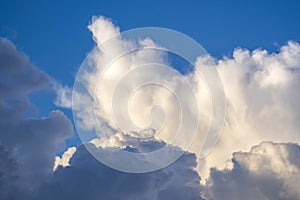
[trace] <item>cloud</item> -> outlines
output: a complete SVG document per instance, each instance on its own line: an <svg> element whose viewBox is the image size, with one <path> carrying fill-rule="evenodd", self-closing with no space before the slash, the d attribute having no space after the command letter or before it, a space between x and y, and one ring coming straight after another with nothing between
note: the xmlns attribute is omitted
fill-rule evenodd
<svg viewBox="0 0 300 200"><path fill-rule="evenodd" d="M0 38L0 64L1 66L0 71L1 76L0 88L1 102L4 103L9 100L14 102L18 106L23 109L26 109L29 103L27 95L32 92L36 90L40 89L47 85L50 81L50 77L43 72L39 70L33 65L29 62L29 58L23 53L16 50L15 46L8 40L4 38Z"/></svg>
<svg viewBox="0 0 300 200"><path fill-rule="evenodd" d="M253 146L265 141L284 142L300 142L300 136L299 134L300 126L299 122L300 118L300 95L298 91L300 87L300 44L291 41L286 45L281 47L278 53L270 53L262 49L257 49L251 52L249 50L239 48L234 50L232 58L224 58L217 61L210 57L211 62L199 60L196 66L207 66L216 67L222 79L227 99L227 113L225 121L225 125L219 141L209 156L200 161L199 167L202 177L207 177L210 167L224 168L232 153L238 151L247 151Z"/></svg>
<svg viewBox="0 0 300 200"><path fill-rule="evenodd" d="M58 83L55 83L54 85L53 83L53 87L59 97L55 99L54 104L59 107L62 107L71 109L72 107L72 88L68 87L69 86L64 86Z"/></svg>
<svg viewBox="0 0 300 200"><path fill-rule="evenodd" d="M193 154L187 153L168 167L154 172L141 174L131 174L114 170L98 162L86 149L82 144L77 149L71 148L60 158L56 158L56 169L53 174L53 167L57 145L73 134L72 124L61 111L53 111L45 118L25 118L24 114L32 107L29 97L31 93L47 87L52 80L49 76L32 65L25 54L16 50L15 46L8 40L0 38L0 153L0 190L1 199L93 199L97 198L112 199L199 199L202 192L207 199L299 199L299 148L298 144L283 144L291 141L299 143L299 109L300 95L297 91L300 87L300 44L291 41L280 49L278 53L270 53L265 50L259 49L251 51L239 48L233 51L233 57L217 60L209 56L199 58L195 64L195 68L212 67L217 69L222 79L227 99L227 114L223 133L219 141L209 156L198 161L198 169L201 176L207 178L205 185L199 186L200 177L195 170L197 157ZM131 119L141 126L149 128L148 124L158 127L165 117L168 121L163 130L163 135L152 137L152 129L145 129L141 131L131 130L119 133L110 107L112 91L123 75L137 66L150 62L158 62L169 65L170 61L164 51L148 51L147 47L159 47L149 38L145 38L135 43L116 36L120 30L107 18L94 18L89 27L99 48L93 52L90 61L95 64L91 71L83 75L88 87L88 95L74 93L75 98L80 98L82 103L73 107L81 120L81 128L99 131L99 125L94 118L94 110L82 109L94 103L93 94L96 88L97 76L110 60L124 50L130 50L136 47L141 47L143 51L134 53L128 57L120 58L103 78L95 97L99 104L96 113L106 138L93 140L87 146L100 154L106 149L146 152L167 144L170 150L183 151L179 147L184 146L185 141L182 137L174 147L168 144L171 139L178 124L178 105L169 91L156 87L144 88L135 94L129 107ZM208 92L203 80L192 72L183 75L192 82L196 95L202 98L202 107L200 115L199 141L208 127L211 115L211 105ZM150 74L156 74L155 79L170 78L170 88L180 95L185 93L178 87L181 83L178 75L163 73L159 70L151 70ZM71 89L64 86L57 86L59 97L55 103L60 106L71 107ZM130 87L145 78L147 74L138 73L123 87ZM115 36L114 45L106 45L105 41L111 36ZM164 110L163 114L160 109L149 112L158 102ZM192 112L186 116L190 121L199 116ZM191 147L192 152L199 153L199 143ZM251 148L249 153L241 153L247 151Z"/></svg>
<svg viewBox="0 0 300 200"><path fill-rule="evenodd" d="M0 85L0 150L1 161L0 178L1 199L22 199L30 198L31 192L37 188L46 179L51 175L54 159L58 144L60 144L73 134L73 129L70 121L60 110L52 111L47 117L41 118L25 118L24 116L32 107L29 97L30 94L46 87L50 84L51 78L31 64L27 56L23 53L18 51L12 43L6 39L0 37L0 70L1 74Z"/></svg>
<svg viewBox="0 0 300 200"><path fill-rule="evenodd" d="M100 198L109 199L180 199L184 198L193 199L200 199L200 178L195 170L196 164L196 158L194 154L187 153L169 167L152 173L138 174L132 174L117 171L100 163L86 149L84 145L69 148L60 158L56 157L55 169L53 173L53 167L57 145L73 134L72 124L61 111L53 111L45 118L25 118L24 113L30 109L32 105L28 96L32 93L48 86L51 81L50 77L32 65L26 55L18 51L11 42L5 39L1 39L0 53L1 61L1 75L5 79L1 79L0 118L0 199L96 199ZM100 153L104 148L112 148L119 150L124 148L131 151L150 151L164 143L153 138L146 141L142 141L134 137L136 133L126 134L120 133L112 136L111 141L115 141L112 146L108 147L107 143L97 143L99 147L92 144L87 144ZM153 135L151 130L143 131L144 137ZM179 151L178 147L169 147ZM8 63L14 68L7 68Z"/></svg>
<svg viewBox="0 0 300 200"><path fill-rule="evenodd" d="M2 146L0 146L0 160L1 158L0 167L0 189L1 193L0 197L3 199L8 199L13 196L14 196L15 193L20 193L15 183L16 177L16 164L14 160L10 158L7 151L6 152Z"/></svg>
<svg viewBox="0 0 300 200"><path fill-rule="evenodd" d="M71 158L75 152L76 151L76 147L69 147L63 154L61 157L57 156L55 157L55 161L53 169L54 172L56 170L58 166L62 166L65 167L70 166L69 162Z"/></svg>
<svg viewBox="0 0 300 200"><path fill-rule="evenodd" d="M300 142L300 137L298 133L300 116L299 109L300 95L298 91L300 87L300 45L296 42L291 41L286 45L282 46L277 53L268 52L263 49L249 50L240 48L234 49L232 57L225 57L218 60L210 56L199 57L194 66L200 70L204 68L216 68L222 80L227 100L227 111L223 131L219 140L213 151L205 158L198 161L198 169L202 177L208 178L210 167L225 168L233 152L247 150L263 141L288 142ZM89 63L93 63L90 71L86 71L83 79L87 86L88 93L74 93L75 97L81 100L81 105L74 105L74 110L78 109L77 116L80 120L81 127L98 132L106 132L102 135L110 136L118 132L115 117L111 107L114 89L124 75L139 65L151 62L161 63L171 66L168 55L161 51L147 51L143 48L150 47L160 47L149 38L142 39L136 43L118 36L120 29L112 23L112 21L103 17L94 17L89 27L99 48L91 54ZM130 114L130 122L124 124L137 123L141 128L150 126L155 129L167 118L166 124L156 137L170 143L180 123L180 111L171 93L163 89L155 87L142 87L133 96L127 106ZM205 80L191 71L183 76L192 82L194 91L199 100L200 109L198 114L192 112L182 117L191 121L200 119L198 135L189 151L199 154L202 141L209 127L213 109L209 92L205 84ZM176 87L181 84L177 76L167 73L163 73L159 70L153 71L159 79L171 78L168 86L179 96L184 93ZM141 51L121 58L113 63L99 82L99 76L111 60L125 50L129 51L135 47L141 47ZM122 82L123 88L130 88L138 83L145 77L143 73L138 73L126 83ZM185 149L185 144L188 135L177 140L176 145ZM154 105L160 105L164 112L149 112ZM91 110L86 109L96 101L99 109ZM112 36L116 37L112 42L106 43L107 39ZM132 126L128 126L126 130L131 131ZM149 123L156 119L158 123ZM185 133L190 134L188 128Z"/></svg>
<svg viewBox="0 0 300 200"><path fill-rule="evenodd" d="M65 95L70 93L69 88L59 87L58 92L57 106L68 107L72 106L74 113L76 125L79 127L79 135L81 132L94 132L99 136L108 137L115 134L120 131L141 133L141 130L151 128L155 130L155 137L180 147L186 150L192 142L196 131L198 134L198 140L202 142L207 130L211 115L211 105L209 93L205 88L205 84L200 76L196 76L194 73L182 74L170 67L172 62L164 48L155 43L151 38L140 38L136 41L124 38L120 34L120 29L112 23L112 21L101 16L93 18L91 23L88 27L91 31L97 46L89 55L78 73L76 86L73 92L73 103L70 95ZM194 99L194 94L188 83L195 83L198 99ZM204 111L200 113L197 107L198 100L205 103ZM141 66L145 65L150 63L159 63L159 67L153 64L147 68L145 73ZM146 80L151 81L156 84L141 85ZM122 114L127 115L126 106L128 109L128 116L122 118ZM130 53L120 57L124 52L130 52ZM198 119L201 121L197 131ZM115 57L119 58L112 63L111 62ZM132 51L137 47L140 51ZM185 130L179 135L179 130Z"/></svg>
<svg viewBox="0 0 300 200"><path fill-rule="evenodd" d="M58 167L50 181L41 188L38 195L38 199L100 199L108 199L112 200L117 199L131 200L138 199L151 200L180 199L202 199L200 196L200 178L195 170L196 164L196 157L194 154L186 153L178 160L166 168L150 173L127 173L115 170L106 166L93 157L87 150L84 145L80 145L70 160L70 166L66 167ZM138 151L153 150L153 147L157 146L158 141L152 140L142 144L127 134L122 136L121 132L118 137L122 138L123 148L117 147L110 147L117 151L123 149L127 149L134 152ZM90 142L89 149L94 148L93 152L97 152L101 154L102 147L99 148Z"/></svg>
<svg viewBox="0 0 300 200"><path fill-rule="evenodd" d="M234 153L232 158L233 168L231 169L223 170L211 169L210 178L206 184L205 195L207 199L224 200L255 199L259 200L268 199L275 199L282 200L287 199L291 200L300 198L299 186L300 176L300 147L298 144L290 143L285 144L283 143L264 142L259 145L252 147L250 152L240 152Z"/></svg>

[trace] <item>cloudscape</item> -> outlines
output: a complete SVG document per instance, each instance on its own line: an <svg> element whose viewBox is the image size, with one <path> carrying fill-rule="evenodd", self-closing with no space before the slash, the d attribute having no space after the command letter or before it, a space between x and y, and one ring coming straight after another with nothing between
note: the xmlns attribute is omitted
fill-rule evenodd
<svg viewBox="0 0 300 200"><path fill-rule="evenodd" d="M32 2L20 2L15 8L11 2L1 3L0 42L0 200L55 199L120 200L192 200L196 199L219 200L295 200L300 199L300 92L300 29L296 25L298 2L276 2L272 5L260 2L244 3L210 3L209 2L171 3L161 2L160 8L152 1L147 9L139 2L126 3ZM115 4L125 8L115 8ZM214 10L214 18L209 14Z"/></svg>

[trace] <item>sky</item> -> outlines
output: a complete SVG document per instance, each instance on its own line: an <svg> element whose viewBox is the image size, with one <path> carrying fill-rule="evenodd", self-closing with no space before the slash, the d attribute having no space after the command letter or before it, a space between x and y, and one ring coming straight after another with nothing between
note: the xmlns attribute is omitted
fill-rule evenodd
<svg viewBox="0 0 300 200"><path fill-rule="evenodd" d="M299 131L300 103L300 52L299 1L129 1L4 1L0 2L0 137L0 199L194 199L300 199L300 194L297 188L300 180L300 136ZM114 98L111 88L118 84L121 77L132 70L132 66L142 65L148 62L172 65L180 74L154 67L146 74L155 76L155 82L165 84L177 95L189 113L178 111L176 102L169 91L155 87L143 88L133 99L136 104L128 104L132 118L139 124L146 125L150 120L145 116L144 109L160 103L165 113L161 114L160 108L151 110L153 127L159 126L163 116L167 119L164 127L160 130L163 134L152 137L153 130L146 128L141 131L133 130L127 118L122 121L125 130L120 131L114 120L119 117L109 107ZM143 51L132 54L132 60L126 57L113 65L116 69L103 76L98 88L97 76L112 58L122 52L130 51L134 48L160 48L151 38L134 43L117 37L105 44L107 39L121 32L142 27L158 27L171 29L183 33L202 45L207 53L191 65L162 51ZM203 158L200 149L201 141L206 139L204 132L209 131L211 117L214 110L222 109L223 103L226 108L223 127L219 139L210 154ZM204 80L196 74L204 68L218 73L221 83L226 102L215 92L204 86ZM137 71L120 85L123 91L148 79L145 73ZM187 149L186 137L191 137L195 120L201 122L196 131L196 141ZM127 158L133 151L138 155L145 153L150 157L141 158L141 164L137 165ZM180 120L185 120L183 135L172 139ZM196 98L195 102L187 87L180 88L181 81L188 80ZM91 140L84 140L91 132L104 137ZM120 100L112 104L121 109L125 102ZM198 114L193 103L203 103ZM91 110L94 101L98 102L99 110ZM150 154L162 146L162 154ZM173 78L171 82L160 82L167 77ZM83 84L84 92L73 83ZM72 89L76 99L71 99ZM124 99L127 94L119 93ZM183 118L176 118L179 112ZM209 97L216 98L211 103ZM99 91L93 93L95 86ZM119 160L111 161L116 156ZM159 132L155 127L154 133Z"/></svg>

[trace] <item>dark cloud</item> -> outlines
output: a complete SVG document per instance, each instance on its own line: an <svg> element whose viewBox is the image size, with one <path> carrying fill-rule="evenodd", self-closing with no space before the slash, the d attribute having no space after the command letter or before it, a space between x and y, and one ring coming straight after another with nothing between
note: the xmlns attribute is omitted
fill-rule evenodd
<svg viewBox="0 0 300 200"><path fill-rule="evenodd" d="M297 144L284 144L268 142L265 142L257 146L252 147L250 152L240 152L234 153L232 159L233 165L233 169L222 170L212 169L209 180L206 185L205 192L207 199L224 200L239 200L241 199L250 200L254 199L259 200L295 200L300 199L299 185L300 183L300 146Z"/></svg>
<svg viewBox="0 0 300 200"><path fill-rule="evenodd" d="M1 72L0 87L0 157L1 161L0 168L0 199L45 199L118 199L146 199L200 199L200 178L195 170L196 164L196 158L194 154L185 154L169 167L155 172L142 174L134 174L119 172L100 163L81 144L71 159L69 168L60 167L53 173L56 146L72 134L72 124L61 111L52 111L47 118L24 118L24 113L30 108L31 104L28 95L47 86L51 82L51 78L31 64L27 56L21 52L17 51L14 45L3 37L0 41L0 68ZM158 143L154 141L150 144L137 145L144 148L157 147ZM101 150L91 144L97 150Z"/></svg>
<svg viewBox="0 0 300 200"><path fill-rule="evenodd" d="M8 199L12 196L16 186L14 185L16 177L16 173L15 175L16 169L16 164L13 159L9 158L8 152L3 149L5 148L1 147L0 148L0 156L1 160L0 165L0 184L1 198L6 199ZM13 190L10 188L14 188Z"/></svg>
<svg viewBox="0 0 300 200"><path fill-rule="evenodd" d="M54 174L51 180L41 188L38 199L75 199L87 199L91 200L95 199L124 200L161 200L172 199L176 200L189 199L202 199L200 196L200 178L195 170L196 164L196 155L187 153L174 163L163 169L149 173L138 174L121 172L113 169L102 164L89 153L83 145L80 145L70 162L70 167L59 167ZM95 151L101 151L101 147L97 149L92 143L90 148L95 148Z"/></svg>
<svg viewBox="0 0 300 200"><path fill-rule="evenodd" d="M27 56L21 52L17 51L14 45L9 41L0 37L0 148L0 157L1 161L0 170L0 193L1 199L25 199L31 195L33 190L37 188L39 184L52 174L52 169L57 145L73 134L72 124L62 112L58 111L52 111L48 117L40 118L24 118L24 114L31 106L28 95L49 85L51 78L31 64Z"/></svg>
<svg viewBox="0 0 300 200"><path fill-rule="evenodd" d="M4 99L9 100L16 100L20 97L19 101L27 99L26 97L29 93L42 88L47 85L50 81L50 77L43 72L37 69L34 65L29 62L29 59L24 53L17 51L15 46L8 40L4 38L0 38L0 95L2 102Z"/></svg>
<svg viewBox="0 0 300 200"><path fill-rule="evenodd" d="M94 158L86 149L85 145L80 145L71 159L68 167L59 166L53 174L53 167L57 145L73 134L72 123L61 111L53 111L45 118L25 118L24 115L31 105L28 97L31 93L44 88L51 82L51 78L31 64L27 56L21 52L17 51L14 45L7 40L0 37L0 183L0 200L39 199L47 200L58 199L85 199L90 200L99 199L112 200L116 199L129 200L154 200L183 200L202 199L201 194L207 199L238 200L242 199L249 200L255 199L260 200L266 199L287 200L300 199L299 187L300 183L300 148L299 144L265 142L251 148L250 152L238 152L233 154L232 163L232 168L222 170L211 169L210 176L205 185L199 185L200 177L195 170L196 164L196 158L195 154L186 153L174 163L163 169L151 173L135 174L120 172L104 165ZM161 147L160 141L153 141L137 143L129 137L121 137L125 140L115 140L115 144L127 145L126 149L135 152L151 151L152 149ZM103 151L92 144L87 144L96 151Z"/></svg>

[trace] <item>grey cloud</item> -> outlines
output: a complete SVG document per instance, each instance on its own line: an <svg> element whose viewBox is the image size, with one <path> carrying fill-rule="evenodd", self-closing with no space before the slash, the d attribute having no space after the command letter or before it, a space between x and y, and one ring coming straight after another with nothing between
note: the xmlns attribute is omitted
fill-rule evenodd
<svg viewBox="0 0 300 200"><path fill-rule="evenodd" d="M19 97L25 98L27 94L38 89L40 89L47 85L50 81L50 77L43 72L37 69L34 65L30 63L29 59L24 53L17 51L16 47L8 40L4 38L0 38L0 78L1 76L0 83L0 92L1 98L11 98L15 99Z"/></svg>
<svg viewBox="0 0 300 200"><path fill-rule="evenodd" d="M75 199L107 199L112 200L116 199L131 200L137 199L142 200L146 200L187 199L202 199L200 196L200 178L194 169L196 166L196 156L193 154L185 154L173 164L163 169L154 172L139 174L120 172L104 165L94 158L86 149L82 144L70 160L70 167L59 167L55 172L51 180L41 188L38 199ZM87 144L92 148L98 148L92 144ZM101 151L101 148L94 150Z"/></svg>
<svg viewBox="0 0 300 200"><path fill-rule="evenodd" d="M0 37L0 157L1 161L0 168L0 195L1 199L25 199L30 197L41 182L51 175L56 151L57 145L73 134L73 129L70 120L60 111L52 111L48 117L40 118L24 118L24 114L29 110L32 105L28 97L31 93L46 87L50 84L51 78L32 64L24 53L18 51L14 45L6 39Z"/></svg>
<svg viewBox="0 0 300 200"><path fill-rule="evenodd" d="M237 152L233 154L232 163L233 167L225 169L211 169L210 176L205 185L200 186L200 177L194 169L196 165L196 155L187 153L170 166L155 172L142 174L130 174L117 171L98 162L81 144L71 159L69 167L60 167L52 174L52 169L55 157L56 145L72 135L73 131L71 123L61 111L53 111L45 118L23 118L24 114L31 105L28 95L47 86L51 82L51 78L32 64L24 53L17 51L14 45L8 40L1 38L0 43L0 193L0 199L6 200L23 199L113 199L152 199L164 200L173 199L201 199L200 194L204 195L206 199L224 200L255 199L268 199L287 200L300 199L299 187L300 183L300 148L299 144L265 142L251 148L250 152ZM288 141L292 140L298 142L299 112L299 94L294 92L299 89L299 44L292 42L282 48L280 54L270 54L258 50L252 53L242 50L236 50L234 59L226 59L218 64L225 82L227 81L227 91L231 96L229 111L233 113L232 118L228 117L230 125L219 144L215 149L217 156L212 153L209 158L213 158L209 166L216 165L219 159L222 164L227 158L227 154L242 148L247 148L260 141L268 139L281 140L283 132ZM265 71L257 70L257 75L252 79L257 81L254 86L258 85L258 92L252 88L253 84L243 88L244 75L253 70L253 63L261 63L259 67L267 65ZM241 112L241 108L247 105L251 107L258 96L266 101L274 102L273 106L279 110L261 109L261 103L254 107L253 112ZM148 147L158 147L158 142L146 145L142 144L136 146L141 150L149 150ZM242 120L245 113L246 118L250 114L259 120L250 121L252 126L245 126L244 122L249 122L249 118ZM263 114L260 119L257 111L264 110ZM240 105L236 111L232 105ZM278 102L285 109L278 108ZM231 80L241 80L236 83ZM249 132L252 137L246 137ZM238 66L247 66L245 69ZM236 118L240 119L234 124ZM276 138L274 130L281 130L276 132ZM252 131L255 126L257 131Z"/></svg>
<svg viewBox="0 0 300 200"><path fill-rule="evenodd" d="M299 185L300 183L300 148L299 144L264 142L259 145L252 147L250 152L240 152L234 153L232 158L233 168L223 170L211 169L210 177L206 185L205 194L207 199L238 200L242 199L249 200L255 199L260 200L295 200L300 199Z"/></svg>
<svg viewBox="0 0 300 200"><path fill-rule="evenodd" d="M53 174L52 170L54 162L56 146L70 136L73 132L71 123L61 111L53 111L45 118L23 118L24 113L30 108L31 104L28 95L47 86L51 82L51 78L31 64L27 56L21 52L17 51L14 45L6 39L0 39L0 45L1 69L0 93L0 160L0 199L6 200L31 199L120 199L152 199L200 199L200 178L195 170L197 157L193 154L185 154L169 167L155 172L143 174L132 174L120 172L110 168L100 163L81 145L70 160L70 167L59 167ZM158 142L139 144L137 148L143 147L142 151L157 146Z"/></svg>

